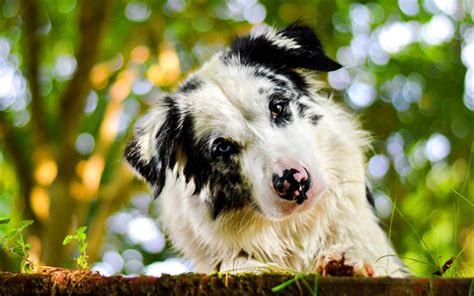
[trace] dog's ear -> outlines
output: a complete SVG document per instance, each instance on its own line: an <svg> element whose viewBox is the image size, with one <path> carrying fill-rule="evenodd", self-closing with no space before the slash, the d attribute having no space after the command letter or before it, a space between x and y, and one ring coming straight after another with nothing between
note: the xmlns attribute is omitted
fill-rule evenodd
<svg viewBox="0 0 474 296"><path fill-rule="evenodd" d="M153 189L155 198L161 193L166 180L166 169L173 168L176 163L176 152L179 139L182 132L182 122L180 119L180 113L174 100L170 97L165 97L161 105L158 109L151 111L143 122L138 128L135 136L130 140L125 149L124 154L126 160L139 176L143 177L150 185Z"/></svg>
<svg viewBox="0 0 474 296"><path fill-rule="evenodd" d="M294 65L291 67L299 67L313 70L317 70L327 72L336 70L341 68L341 65L327 56L320 41L312 29L307 26L301 26L296 23L277 33L277 41L279 36L293 40L299 48L286 47L286 51L285 56L289 64ZM281 42L281 43L284 49L285 47L285 41Z"/></svg>
<svg viewBox="0 0 474 296"><path fill-rule="evenodd" d="M296 23L282 30L276 31L271 29L262 34L253 36L249 36L236 39L231 47L230 55L237 56L245 63L258 63L279 69L288 68L302 68L327 72L336 70L342 67L341 65L330 58L326 55L319 39L310 27L300 25Z"/></svg>

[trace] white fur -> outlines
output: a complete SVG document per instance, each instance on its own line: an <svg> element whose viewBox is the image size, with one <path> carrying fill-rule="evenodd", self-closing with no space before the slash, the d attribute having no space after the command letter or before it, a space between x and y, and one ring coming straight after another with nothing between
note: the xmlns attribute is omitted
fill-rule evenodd
<svg viewBox="0 0 474 296"><path fill-rule="evenodd" d="M269 28L269 29L265 31L260 34L255 34L255 37L258 37L259 35L263 35L275 45L279 47L281 47L289 49L299 49L301 46L294 40L290 38L284 36L272 28Z"/></svg>

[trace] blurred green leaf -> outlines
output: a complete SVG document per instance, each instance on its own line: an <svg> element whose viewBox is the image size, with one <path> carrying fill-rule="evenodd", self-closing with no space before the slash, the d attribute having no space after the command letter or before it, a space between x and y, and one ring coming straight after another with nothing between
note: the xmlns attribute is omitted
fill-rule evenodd
<svg viewBox="0 0 474 296"><path fill-rule="evenodd" d="M63 241L63 245L67 245L71 243L75 238L75 236L73 235L69 235L65 237Z"/></svg>
<svg viewBox="0 0 474 296"><path fill-rule="evenodd" d="M0 218L0 225L7 224L12 220L9 218Z"/></svg>

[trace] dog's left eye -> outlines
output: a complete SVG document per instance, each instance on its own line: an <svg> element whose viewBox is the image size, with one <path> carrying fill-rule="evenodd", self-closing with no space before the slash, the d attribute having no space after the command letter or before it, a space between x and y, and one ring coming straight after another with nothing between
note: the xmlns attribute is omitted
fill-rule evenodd
<svg viewBox="0 0 474 296"><path fill-rule="evenodd" d="M231 147L230 143L222 142L224 143L219 144L217 148L218 152L221 153L226 153L230 151Z"/></svg>
<svg viewBox="0 0 474 296"><path fill-rule="evenodd" d="M214 153L218 156L227 156L236 153L237 149L232 143L223 139L217 139L214 145Z"/></svg>

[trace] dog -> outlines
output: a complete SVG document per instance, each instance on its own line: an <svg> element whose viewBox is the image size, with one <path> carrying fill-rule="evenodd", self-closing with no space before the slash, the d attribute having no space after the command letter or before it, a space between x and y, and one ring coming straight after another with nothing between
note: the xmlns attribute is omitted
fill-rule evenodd
<svg viewBox="0 0 474 296"><path fill-rule="evenodd" d="M316 73L338 70L342 66L327 56L318 38L310 27L298 23L281 30L269 29L235 39L228 49L216 54L197 71L191 74L174 93L162 96L138 125L134 136L125 148L125 158L136 173L147 181L159 201L161 223L176 249L191 261L196 272L259 272L279 269L337 275L339 269L350 275L375 276L405 276L406 272L375 216L366 184L364 155L369 146L368 133L362 130L357 120L323 92L324 85Z"/></svg>

